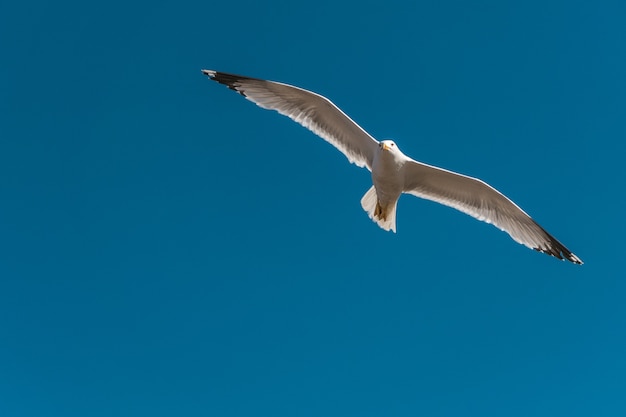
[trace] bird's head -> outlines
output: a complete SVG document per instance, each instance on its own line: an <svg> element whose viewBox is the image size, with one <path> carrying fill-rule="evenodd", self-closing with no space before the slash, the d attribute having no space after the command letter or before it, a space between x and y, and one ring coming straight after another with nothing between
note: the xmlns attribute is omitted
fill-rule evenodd
<svg viewBox="0 0 626 417"><path fill-rule="evenodd" d="M384 140L380 142L379 143L379 148L384 151L390 151L392 152L397 150L398 149L394 141L390 140Z"/></svg>
<svg viewBox="0 0 626 417"><path fill-rule="evenodd" d="M390 140L384 140L378 143L378 148L376 153L376 157L382 160L399 162L407 160L408 157L400 150L394 141Z"/></svg>

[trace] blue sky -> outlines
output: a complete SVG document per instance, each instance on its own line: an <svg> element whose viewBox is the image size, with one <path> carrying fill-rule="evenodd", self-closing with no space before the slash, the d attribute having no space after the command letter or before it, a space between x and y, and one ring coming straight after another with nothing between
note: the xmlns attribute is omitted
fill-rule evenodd
<svg viewBox="0 0 626 417"><path fill-rule="evenodd" d="M4 2L0 7L0 195L0 416L172 416L626 416L626 326L624 158L626 91L626 7L624 1L335 2L34 2ZM201 75L201 67L291 83L326 95L376 138L393 138L405 153L421 161L479 177L504 192L587 263L580 267L528 250L494 228L437 204L404 195L398 207L398 234L385 233L367 218L358 201L371 185L368 171L352 166L336 149L286 118L261 109Z"/></svg>

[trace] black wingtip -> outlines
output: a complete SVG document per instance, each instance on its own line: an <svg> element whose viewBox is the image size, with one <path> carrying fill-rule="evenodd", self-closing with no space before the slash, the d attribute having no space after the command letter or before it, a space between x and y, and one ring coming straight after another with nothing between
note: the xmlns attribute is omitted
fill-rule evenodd
<svg viewBox="0 0 626 417"><path fill-rule="evenodd" d="M213 80L228 87L230 89L237 92L245 97L245 94L239 89L241 81L248 80L254 80L253 78L227 73L210 70L202 70L203 73Z"/></svg>
<svg viewBox="0 0 626 417"><path fill-rule="evenodd" d="M584 262L573 253L565 249L566 250L562 252L565 258L566 259L571 262L575 264L582 265Z"/></svg>
<svg viewBox="0 0 626 417"><path fill-rule="evenodd" d="M213 70L201 70L203 74L207 75L211 79L217 82L226 86L232 90L237 92L245 97L245 93L240 88L243 82L249 81L262 83L266 81L261 79L256 78L238 75L230 73L221 72Z"/></svg>
<svg viewBox="0 0 626 417"><path fill-rule="evenodd" d="M539 225L535 223L540 229L544 235L544 241L543 245L533 248L534 250L554 257L561 260L566 260L575 264L582 265L583 261L568 249L558 240Z"/></svg>
<svg viewBox="0 0 626 417"><path fill-rule="evenodd" d="M584 262L573 253L558 241L555 239L550 242L550 247L546 248L533 248L537 251L557 258L557 259L570 261L575 264L582 265Z"/></svg>

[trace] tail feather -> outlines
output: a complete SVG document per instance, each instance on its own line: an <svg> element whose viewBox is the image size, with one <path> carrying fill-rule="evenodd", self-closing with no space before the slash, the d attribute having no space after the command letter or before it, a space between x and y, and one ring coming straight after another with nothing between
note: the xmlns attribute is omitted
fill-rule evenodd
<svg viewBox="0 0 626 417"><path fill-rule="evenodd" d="M385 206L381 206L377 196L376 190L373 185L366 193L361 200L361 204L363 208L368 214L368 216L382 228L386 231L392 230L390 231L396 232L396 211L397 201L396 201Z"/></svg>

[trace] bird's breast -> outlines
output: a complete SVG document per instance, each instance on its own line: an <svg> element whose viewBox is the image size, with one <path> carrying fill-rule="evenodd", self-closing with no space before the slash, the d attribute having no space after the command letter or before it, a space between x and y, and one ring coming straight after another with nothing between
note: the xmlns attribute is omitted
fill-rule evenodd
<svg viewBox="0 0 626 417"><path fill-rule="evenodd" d="M403 173L403 164L399 163L391 157L386 157L382 155L375 159L372 168L372 180L377 192L378 197L381 203L392 202L398 199L403 189L404 176Z"/></svg>

